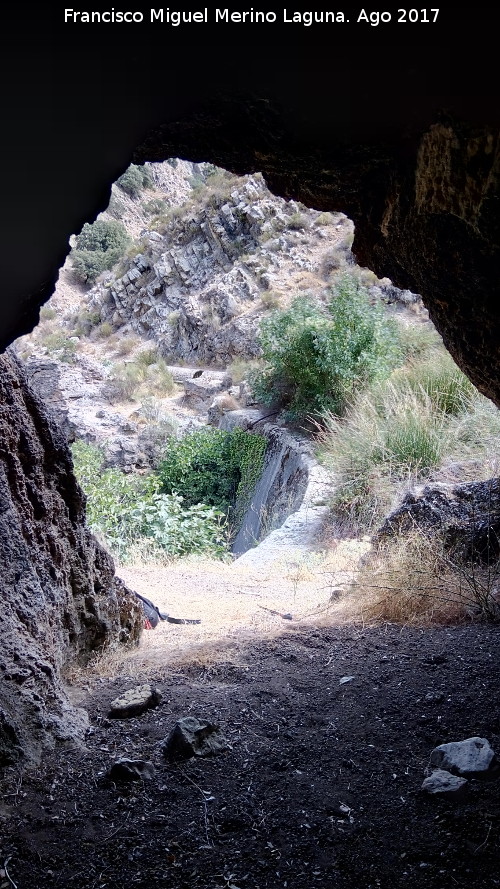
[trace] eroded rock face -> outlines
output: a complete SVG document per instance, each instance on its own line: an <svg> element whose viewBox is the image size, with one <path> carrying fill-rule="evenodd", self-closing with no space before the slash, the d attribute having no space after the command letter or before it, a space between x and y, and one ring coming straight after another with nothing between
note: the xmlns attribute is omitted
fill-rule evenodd
<svg viewBox="0 0 500 889"><path fill-rule="evenodd" d="M452 485L435 483L416 487L407 493L394 511L389 514L378 531L375 539L380 541L394 534L404 534L416 530L430 535L439 534L442 538L447 550L452 550L460 560L489 564L497 560L500 553L500 480L495 478L487 481Z"/></svg>
<svg viewBox="0 0 500 889"><path fill-rule="evenodd" d="M86 714L72 707L64 691L61 676L66 666L76 658L85 659L93 651L120 637L129 642L139 637L143 613L126 589L114 586L114 563L85 526L84 496L73 475L71 459L63 433L51 418L27 382L20 365L12 355L0 355L0 563L2 567L0 683L0 766L23 756L35 761L44 746L57 740L81 737L86 725Z"/></svg>

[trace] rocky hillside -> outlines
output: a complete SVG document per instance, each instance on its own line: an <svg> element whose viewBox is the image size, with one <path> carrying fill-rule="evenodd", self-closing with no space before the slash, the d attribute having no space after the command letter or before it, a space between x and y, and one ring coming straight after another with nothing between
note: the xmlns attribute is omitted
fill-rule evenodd
<svg viewBox="0 0 500 889"><path fill-rule="evenodd" d="M99 219L121 222L133 242L112 270L103 272L91 288L76 277L71 256L62 270L53 299L43 308L39 327L31 335L16 341L17 354L27 360L28 377L56 412L70 439L80 437L103 445L109 462L130 470L145 467L154 460L155 440L175 431L181 434L207 419L215 398L224 397L223 411L247 405L249 392L239 384L251 360L259 357L257 335L260 322L271 310L288 305L297 294L306 294L319 301L329 298L329 287L347 267L368 286L374 299L416 304L414 295L395 289L387 279L379 281L371 272L357 268L350 250L353 234L353 224L342 214L321 213L271 195L260 175L237 177L215 167L173 159L165 164L146 164L148 185L132 192L119 183L113 186L109 208ZM202 377L192 378L197 368L204 368Z"/></svg>
<svg viewBox="0 0 500 889"><path fill-rule="evenodd" d="M260 175L240 178L218 170L199 182L185 201L173 210L157 217L143 233L133 256L108 279L96 286L88 295L88 306L116 328L128 322L136 332L156 341L165 357L197 364L226 365L236 357L249 357L258 355L256 335L261 317L271 309L284 304L299 290L320 292L333 266L339 269L349 261L353 226L345 216L318 213L272 196Z"/></svg>

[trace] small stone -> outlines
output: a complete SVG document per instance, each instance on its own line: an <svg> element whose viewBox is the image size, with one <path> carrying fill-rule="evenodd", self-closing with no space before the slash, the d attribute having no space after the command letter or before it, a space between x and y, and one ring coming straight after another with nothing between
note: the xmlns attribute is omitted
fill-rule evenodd
<svg viewBox="0 0 500 889"><path fill-rule="evenodd" d="M113 781L126 781L149 780L153 778L154 774L154 767L152 763L139 759L135 760L123 758L116 761L111 767L108 773L108 777Z"/></svg>
<svg viewBox="0 0 500 889"><path fill-rule="evenodd" d="M344 676L339 680L339 684L341 685L346 684L352 681L355 677L353 676Z"/></svg>
<svg viewBox="0 0 500 889"><path fill-rule="evenodd" d="M150 685L143 685L131 689L113 701L110 706L108 716L114 718L128 718L140 715L148 709L155 707L161 702L161 693Z"/></svg>
<svg viewBox="0 0 500 889"><path fill-rule="evenodd" d="M439 703L443 701L444 695L441 693L433 693L431 692L426 694L424 699L426 703Z"/></svg>
<svg viewBox="0 0 500 889"><path fill-rule="evenodd" d="M217 726L207 721L188 716L179 720L166 740L162 743L162 752L166 759L187 759L193 756L208 756L220 753L227 749L227 742L221 737L217 737L220 730Z"/></svg>
<svg viewBox="0 0 500 889"><path fill-rule="evenodd" d="M493 770L496 764L496 755L486 738L472 737L459 742L452 742L440 745L431 752L430 765L438 768L447 770L453 774L470 777L484 776Z"/></svg>
<svg viewBox="0 0 500 889"><path fill-rule="evenodd" d="M464 792L468 781L464 778L455 776L443 769L435 769L430 776L425 779L422 785L422 790L432 795L453 796Z"/></svg>

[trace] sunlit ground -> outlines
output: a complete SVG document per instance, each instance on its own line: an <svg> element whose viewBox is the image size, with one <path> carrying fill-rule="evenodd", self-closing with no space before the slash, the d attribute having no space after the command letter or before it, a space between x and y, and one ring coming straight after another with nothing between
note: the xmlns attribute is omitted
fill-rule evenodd
<svg viewBox="0 0 500 889"><path fill-rule="evenodd" d="M148 566L120 567L117 572L129 587L153 601L160 609L173 617L199 619L200 625L177 625L161 621L154 630L144 630L139 649L103 657L99 665L100 673L133 676L168 665L194 663L204 667L221 660L238 662L241 650L252 640L267 638L308 626L342 623L352 618L348 600L339 599L339 592L345 588L367 546L359 541L341 541L326 553L286 554L269 565L240 565L192 558L175 562L167 566ZM281 615L292 615L291 621Z"/></svg>

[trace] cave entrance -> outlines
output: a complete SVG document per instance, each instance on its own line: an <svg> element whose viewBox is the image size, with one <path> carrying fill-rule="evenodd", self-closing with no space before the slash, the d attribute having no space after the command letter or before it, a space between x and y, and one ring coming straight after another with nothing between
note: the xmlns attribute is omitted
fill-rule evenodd
<svg viewBox="0 0 500 889"><path fill-rule="evenodd" d="M285 579L283 595L256 604L268 615L313 611L312 600L326 608L351 581L371 534L408 487L418 482L479 480L492 476L497 454L497 415L449 359L419 297L358 266L352 253L353 223L342 213L320 212L271 194L260 174L239 177L213 165L172 158L160 164L131 165L113 186L108 209L72 239L72 252L61 272L54 296L42 309L39 327L13 345L32 382L55 413L72 444L78 475L88 495L88 522L114 556L125 579L164 610L185 612L185 596L172 593L173 559L194 557L199 567L189 567L190 586L197 571L210 579L209 559L216 558L213 574L230 577L231 554L237 557L238 578L245 571ZM164 458L170 451L183 469L173 480ZM196 597L186 605L194 617L206 608ZM227 582L227 602L234 594L233 582ZM310 589L300 605L297 591ZM195 449L209 447L203 461ZM253 451L246 442L265 441Z"/></svg>

